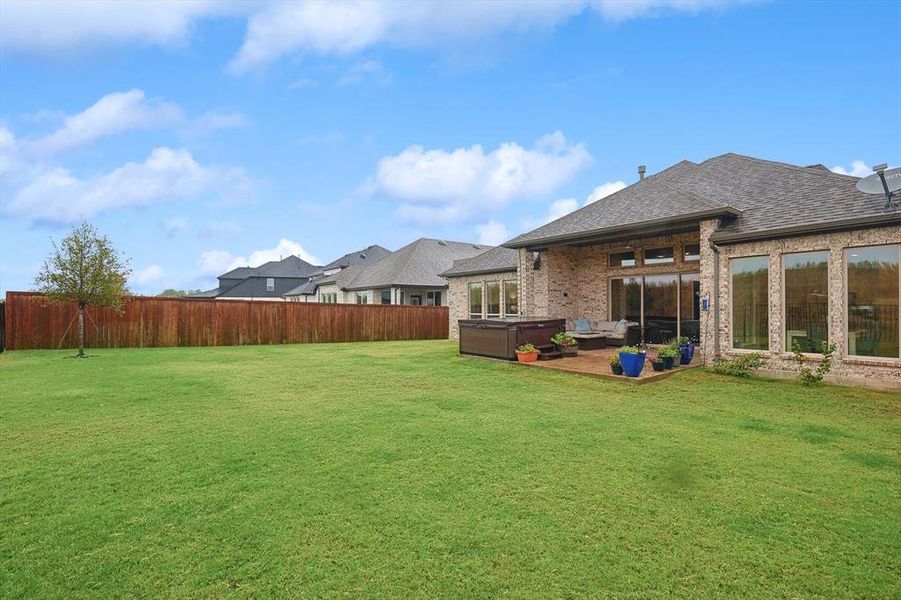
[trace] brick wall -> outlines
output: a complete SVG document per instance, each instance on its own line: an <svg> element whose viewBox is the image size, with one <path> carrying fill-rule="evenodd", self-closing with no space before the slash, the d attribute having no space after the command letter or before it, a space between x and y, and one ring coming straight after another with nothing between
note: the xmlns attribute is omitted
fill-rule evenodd
<svg viewBox="0 0 901 600"><path fill-rule="evenodd" d="M501 310L504 311L505 301L505 291L503 281L518 281L517 271L504 272L470 276L448 278L449 284L447 295L447 300L449 308L449 339L459 339L458 320L469 318L469 285L473 283L482 284L483 288L481 313L487 315L487 295L484 288L485 282L500 282L501 304Z"/></svg>

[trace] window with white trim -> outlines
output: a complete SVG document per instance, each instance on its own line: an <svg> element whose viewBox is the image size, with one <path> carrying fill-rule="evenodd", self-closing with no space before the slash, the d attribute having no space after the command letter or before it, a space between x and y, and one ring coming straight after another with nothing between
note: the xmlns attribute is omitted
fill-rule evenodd
<svg viewBox="0 0 901 600"><path fill-rule="evenodd" d="M275 289L275 279L273 278L267 278L266 281L266 291L269 292L273 292Z"/></svg>

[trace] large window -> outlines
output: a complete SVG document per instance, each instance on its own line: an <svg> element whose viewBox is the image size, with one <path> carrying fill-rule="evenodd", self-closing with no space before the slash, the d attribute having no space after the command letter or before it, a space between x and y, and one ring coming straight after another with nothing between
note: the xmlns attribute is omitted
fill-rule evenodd
<svg viewBox="0 0 901 600"><path fill-rule="evenodd" d="M330 293L320 293L320 303L337 303L337 293L332 292Z"/></svg>
<svg viewBox="0 0 901 600"><path fill-rule="evenodd" d="M680 336L684 336L696 341L700 341L700 276L697 272L680 275L679 310L680 317L679 322Z"/></svg>
<svg viewBox="0 0 901 600"><path fill-rule="evenodd" d="M689 262L692 261L700 261L700 244L685 244L683 254L683 261Z"/></svg>
<svg viewBox="0 0 901 600"><path fill-rule="evenodd" d="M356 293L356 303L359 304L367 304L368 302L368 295L365 293Z"/></svg>
<svg viewBox="0 0 901 600"><path fill-rule="evenodd" d="M441 291L428 291L427 294L427 306L441 306Z"/></svg>
<svg viewBox="0 0 901 600"><path fill-rule="evenodd" d="M518 282L513 280L503 282L504 290L504 316L518 316L519 312L518 303Z"/></svg>
<svg viewBox="0 0 901 600"><path fill-rule="evenodd" d="M391 304L391 291L390 289L388 290L382 290L381 293L381 304Z"/></svg>
<svg viewBox="0 0 901 600"><path fill-rule="evenodd" d="M612 267L630 267L636 265L635 252L633 251L614 253L609 254L609 265Z"/></svg>
<svg viewBox="0 0 901 600"><path fill-rule="evenodd" d="M732 289L731 293L732 311L732 347L738 349L769 350L768 317L768 270L769 256L737 258L731 260L731 277Z"/></svg>
<svg viewBox="0 0 901 600"><path fill-rule="evenodd" d="M784 323L785 351L793 351L796 342L803 352L817 353L821 351L822 343L828 340L828 251L816 251L814 252L791 253L783 255L784 277Z"/></svg>
<svg viewBox="0 0 901 600"><path fill-rule="evenodd" d="M654 265L672 263L674 262L674 254L673 247L660 247L646 250L644 254L644 265Z"/></svg>
<svg viewBox="0 0 901 600"><path fill-rule="evenodd" d="M899 263L901 259L901 245L887 245L846 249L848 309L847 322L848 354L856 356L899 358Z"/></svg>
<svg viewBox="0 0 901 600"><path fill-rule="evenodd" d="M677 336L678 306L678 294L679 280L678 275L655 275L644 277L644 295L643 299L645 334L645 342L659 344L667 342Z"/></svg>
<svg viewBox="0 0 901 600"><path fill-rule="evenodd" d="M483 318L482 307L482 299L483 287L481 283L469 283L469 307L470 319L479 319Z"/></svg>
<svg viewBox="0 0 901 600"><path fill-rule="evenodd" d="M500 301L500 282L489 282L486 284L487 316L489 318L496 318L500 317L501 304Z"/></svg>
<svg viewBox="0 0 901 600"><path fill-rule="evenodd" d="M642 281L640 277L631 277L629 278L616 278L611 280L611 292L610 296L611 316L611 320L619 320L624 319L630 321L641 322L641 307Z"/></svg>
<svg viewBox="0 0 901 600"><path fill-rule="evenodd" d="M648 343L665 343L681 334L699 342L700 306L700 277L698 273L685 273L681 274L653 275L619 278L611 278L610 283L610 319L615 320L623 319L643 325L644 341Z"/></svg>

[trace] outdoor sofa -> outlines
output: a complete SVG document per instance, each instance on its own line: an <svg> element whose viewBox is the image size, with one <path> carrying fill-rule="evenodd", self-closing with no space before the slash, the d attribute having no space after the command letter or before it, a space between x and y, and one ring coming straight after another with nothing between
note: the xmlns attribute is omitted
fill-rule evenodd
<svg viewBox="0 0 901 600"><path fill-rule="evenodd" d="M640 323L625 320L613 321L590 321L586 318L567 321L567 333L578 341L580 348L588 350L610 346L638 345L641 340Z"/></svg>

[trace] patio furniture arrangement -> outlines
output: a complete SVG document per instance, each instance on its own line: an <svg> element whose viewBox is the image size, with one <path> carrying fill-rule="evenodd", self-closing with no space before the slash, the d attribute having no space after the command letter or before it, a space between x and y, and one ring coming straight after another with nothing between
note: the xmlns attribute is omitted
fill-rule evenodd
<svg viewBox="0 0 901 600"><path fill-rule="evenodd" d="M577 341L582 349L588 350L605 348L609 345L614 346L636 345L641 342L641 332L639 323L623 319L618 321L591 321L587 319L577 319L570 322L566 332Z"/></svg>

